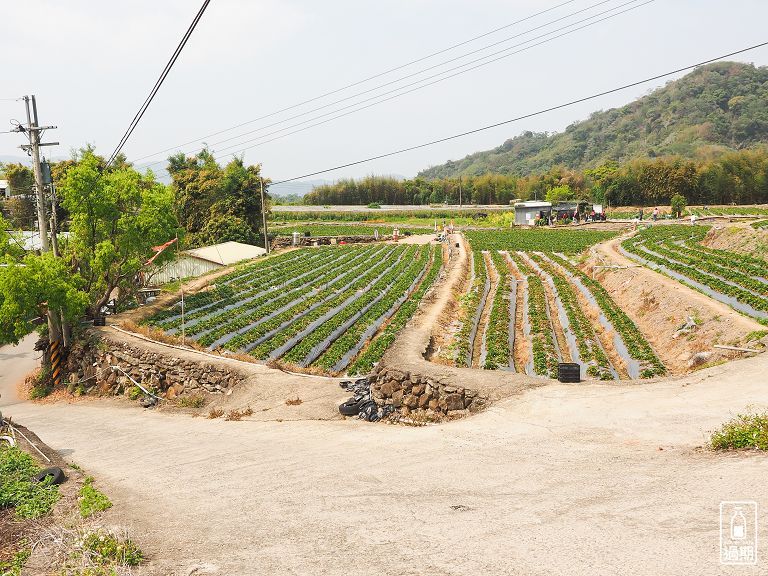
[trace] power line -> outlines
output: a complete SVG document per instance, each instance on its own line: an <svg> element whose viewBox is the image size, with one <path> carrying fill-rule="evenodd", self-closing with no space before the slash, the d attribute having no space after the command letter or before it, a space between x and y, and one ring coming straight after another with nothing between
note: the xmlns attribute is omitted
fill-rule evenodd
<svg viewBox="0 0 768 576"><path fill-rule="evenodd" d="M450 136L356 161L313 172L271 183L273 185L286 183L352 166L434 145L480 132L571 106L667 77L727 58L760 48L768 45L768 41L742 49L694 64L608 90L534 112Z"/></svg>
<svg viewBox="0 0 768 576"><path fill-rule="evenodd" d="M602 0L593 5L512 36L420 70L393 80L309 110L225 139L209 144L214 146L279 125L294 119L302 117L363 95L368 94L448 64L507 42L594 8L613 0ZM511 46L499 51L428 77L373 97L354 103L349 106L327 113L328 115L410 86L423 81L493 56L567 28L597 17L640 0L630 0L623 4L560 28L551 31L518 44Z"/></svg>
<svg viewBox="0 0 768 576"><path fill-rule="evenodd" d="M399 88L339 109L273 132L223 148L222 150L237 148L237 152L217 156L216 160L236 154L312 128L330 122L334 120L372 107L410 93L449 79L511 56L560 38L651 3L656 0L647 0L643 3L576 28L571 29L516 51L501 55L493 59L443 77L366 105L310 125L243 148L242 144L247 144L266 137L313 121L317 119L363 103L417 84L484 59L479 59L450 69ZM160 161L146 165L150 166L163 163ZM638 0L630 0L634 2Z"/></svg>
<svg viewBox="0 0 768 576"><path fill-rule="evenodd" d="M568 0L550 8L546 9L484 33L427 55L378 73L363 79L292 105L222 130L217 131L184 143L176 145L142 157L136 158L135 162L141 160L201 141L274 116L316 101L370 81L447 52L521 23L532 19L572 3L577 0Z"/></svg>
<svg viewBox="0 0 768 576"><path fill-rule="evenodd" d="M107 162L107 167L112 163L123 147L133 132L157 93L162 84L181 53L191 35L209 4L210 0L204 0L203 4L185 33L181 40L146 99L134 117L125 133L114 151Z"/></svg>
<svg viewBox="0 0 768 576"><path fill-rule="evenodd" d="M640 0L629 0L629 1L604 11L503 49L390 90L299 122L223 148L220 152L232 149L244 151L317 126L388 101L489 64L559 38L655 1L649 0L640 4L554 36L546 38L552 34L575 26L639 1ZM604 0L586 8L570 14L506 39L406 76L317 108L212 144L212 146L283 123L291 119L300 117L344 101L379 89L443 65L518 37L608 2L609 0ZM255 145L242 148L243 144L247 144L346 110L355 109L332 117L328 119L259 143ZM516 51L509 51L542 38L547 39ZM400 93L364 106L360 105L400 91ZM143 165L147 167L163 164L165 159ZM470 66L465 70L441 78L437 77ZM202 149L196 149L183 152L187 154L197 152ZM503 53L503 55L488 61L483 61ZM439 79L416 86L434 78ZM231 156L230 153L219 157ZM417 86L409 90L404 89Z"/></svg>

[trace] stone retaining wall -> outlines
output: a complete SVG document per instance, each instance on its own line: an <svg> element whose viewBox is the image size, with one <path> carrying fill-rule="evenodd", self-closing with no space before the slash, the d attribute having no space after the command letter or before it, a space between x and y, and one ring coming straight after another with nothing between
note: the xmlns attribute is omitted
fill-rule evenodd
<svg viewBox="0 0 768 576"><path fill-rule="evenodd" d="M109 395L124 394L134 386L127 376L111 366L118 366L143 386L170 400L180 395L201 392L223 394L246 379L243 375L211 363L192 361L144 349L121 342L114 342L102 334L92 334L74 347L67 360L67 370L71 389L81 385L82 392Z"/></svg>
<svg viewBox="0 0 768 576"><path fill-rule="evenodd" d="M371 389L373 400L380 405L392 405L405 415L415 411L423 411L427 418L439 416L458 417L480 410L487 404L488 398L474 390L464 388L455 384L452 378L445 379L438 377L406 372L393 368L383 368L376 373Z"/></svg>

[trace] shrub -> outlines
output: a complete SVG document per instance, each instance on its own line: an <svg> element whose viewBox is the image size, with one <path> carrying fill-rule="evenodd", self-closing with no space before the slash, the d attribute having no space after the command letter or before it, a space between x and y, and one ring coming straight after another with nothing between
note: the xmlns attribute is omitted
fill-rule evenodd
<svg viewBox="0 0 768 576"><path fill-rule="evenodd" d="M761 450L768 450L768 412L762 413L752 413L740 414L726 423L718 430L711 435L711 447L716 450L745 449L749 448Z"/></svg>

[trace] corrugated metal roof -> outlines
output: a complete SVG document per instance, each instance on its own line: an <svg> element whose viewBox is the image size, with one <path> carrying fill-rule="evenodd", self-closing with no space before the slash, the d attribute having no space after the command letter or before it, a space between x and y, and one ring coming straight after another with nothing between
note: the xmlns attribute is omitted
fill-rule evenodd
<svg viewBox="0 0 768 576"><path fill-rule="evenodd" d="M223 243L185 251L185 254L222 265L229 265L244 260L256 258L266 254L265 249L260 247L233 241Z"/></svg>
<svg viewBox="0 0 768 576"><path fill-rule="evenodd" d="M513 206L516 208L520 207L521 208L541 208L550 207L553 205L549 202L537 201L530 201L524 202L517 203Z"/></svg>

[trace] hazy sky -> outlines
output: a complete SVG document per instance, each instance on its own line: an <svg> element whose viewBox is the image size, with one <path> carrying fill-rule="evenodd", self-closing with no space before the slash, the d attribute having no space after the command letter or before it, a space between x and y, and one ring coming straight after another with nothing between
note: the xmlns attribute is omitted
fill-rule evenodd
<svg viewBox="0 0 768 576"><path fill-rule="evenodd" d="M512 51L549 38L531 39L614 7L617 12L646 1L612 0L551 25L547 23L596 4L601 0L575 0L562 7L414 65L334 95L205 140L216 153L244 152L248 163L262 162L265 175L277 181L482 126L683 66L767 40L768 4L767 0L657 0L616 17L368 109L253 148L246 148L285 133L265 134L325 114L480 57L529 40ZM512 1L494 0L214 0L125 150L131 161L280 110L555 6L565 0ZM47 138L62 142L51 154L68 157L70 149L92 142L104 156L112 151L202 2L197 0L57 1L3 0L0 4L0 99L36 93L42 123L59 125ZM557 131L595 111L626 103L661 83L656 83L447 143L327 174L327 179L378 173L412 176L421 169L497 145L524 130ZM263 127L410 74L417 76L268 128ZM9 119L23 119L23 102L0 101L0 131L7 130ZM0 134L0 155L19 155L20 134ZM761 48L736 59L761 65L768 64L768 48ZM498 42L498 46L420 74L422 70ZM261 131L225 142L220 141L260 127ZM139 163L166 158L166 152ZM199 143L181 148L195 150Z"/></svg>

